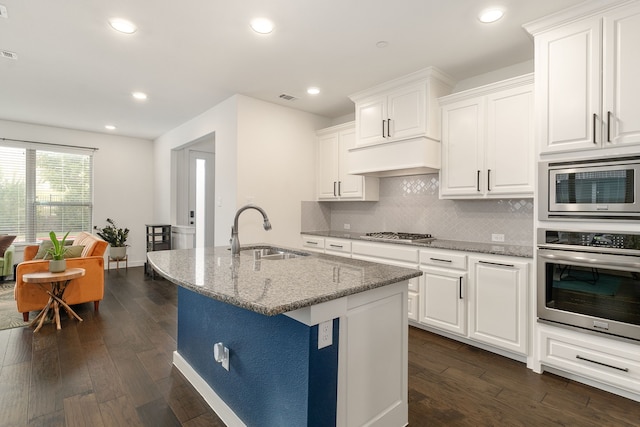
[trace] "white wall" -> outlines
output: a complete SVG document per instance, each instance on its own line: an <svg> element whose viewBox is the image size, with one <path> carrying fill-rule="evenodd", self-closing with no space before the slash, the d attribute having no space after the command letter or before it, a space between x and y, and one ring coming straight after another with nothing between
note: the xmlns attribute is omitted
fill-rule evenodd
<svg viewBox="0 0 640 427"><path fill-rule="evenodd" d="M87 147L98 148L94 155L94 200L93 219L94 225L102 226L106 225L106 218L113 218L119 226L129 228L128 248L129 266L142 265L146 259L146 234L145 224L153 221L153 143L149 140L30 124L0 120L0 138L4 138Z"/></svg>
<svg viewBox="0 0 640 427"><path fill-rule="evenodd" d="M315 184L316 180L316 130L330 126L330 119L240 95L238 99L238 207L252 202L266 210L273 228L267 232L262 227L262 218L257 211L244 211L239 222L239 237L242 244L260 242L265 242L295 247L299 246L301 226L301 200L315 200L316 196Z"/></svg>
<svg viewBox="0 0 640 427"><path fill-rule="evenodd" d="M530 60L499 69L483 74L459 81L454 88L453 93L486 85L492 83L534 72L534 64L533 60Z"/></svg>
<svg viewBox="0 0 640 427"><path fill-rule="evenodd" d="M155 176L155 221L159 223L176 224L176 211L177 198L176 177L172 173L176 166L172 164L171 151L190 143L206 135L213 134L215 147L215 195L216 199L215 224L215 242L216 246L228 244L232 219L236 209L237 143L237 96L232 96L216 106L156 139L154 146L154 163L157 172Z"/></svg>
<svg viewBox="0 0 640 427"><path fill-rule="evenodd" d="M215 134L215 193L216 201L215 224L215 246L229 245L230 231L236 210L251 200L266 210L272 220L273 230L268 232L263 231L261 217L255 211L242 214L240 225L240 243L269 242L297 246L300 230L300 201L315 199L315 130L329 125L329 119L302 112L240 95L234 95L206 112L161 136L155 142L155 200L156 222L176 224L176 177L171 175L171 151L209 134Z"/></svg>

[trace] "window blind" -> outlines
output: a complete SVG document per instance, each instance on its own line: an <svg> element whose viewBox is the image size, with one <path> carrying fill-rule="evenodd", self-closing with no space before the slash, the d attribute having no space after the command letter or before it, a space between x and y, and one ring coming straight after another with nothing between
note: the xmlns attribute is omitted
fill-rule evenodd
<svg viewBox="0 0 640 427"><path fill-rule="evenodd" d="M16 241L32 242L48 237L50 230L61 236L69 230L71 236L80 231L92 231L93 187L93 154L88 151L59 149L44 144L40 147L30 142L23 147L9 146L0 146L0 233L14 234L18 236Z"/></svg>

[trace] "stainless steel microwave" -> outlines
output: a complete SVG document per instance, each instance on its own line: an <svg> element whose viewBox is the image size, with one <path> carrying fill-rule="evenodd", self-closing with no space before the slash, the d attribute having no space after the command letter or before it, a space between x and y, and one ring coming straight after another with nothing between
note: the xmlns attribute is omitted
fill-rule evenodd
<svg viewBox="0 0 640 427"><path fill-rule="evenodd" d="M619 219L636 220L640 219L640 157L627 157L623 158L589 160L570 162L540 162L539 167L539 211L541 220L564 219Z"/></svg>

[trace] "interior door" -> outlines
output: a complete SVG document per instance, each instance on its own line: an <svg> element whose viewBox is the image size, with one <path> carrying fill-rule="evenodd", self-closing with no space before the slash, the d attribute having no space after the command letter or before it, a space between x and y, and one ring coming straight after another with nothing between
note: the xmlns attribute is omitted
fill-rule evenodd
<svg viewBox="0 0 640 427"><path fill-rule="evenodd" d="M194 150L189 150L189 172L188 195L188 219L189 225L195 226L195 247L214 246L214 192L215 188L214 173L214 154L210 152L206 152Z"/></svg>

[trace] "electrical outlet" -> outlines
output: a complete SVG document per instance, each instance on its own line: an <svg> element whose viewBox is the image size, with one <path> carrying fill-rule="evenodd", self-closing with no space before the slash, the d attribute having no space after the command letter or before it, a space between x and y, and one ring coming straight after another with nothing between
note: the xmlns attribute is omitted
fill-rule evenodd
<svg viewBox="0 0 640 427"><path fill-rule="evenodd" d="M6 6L2 5L0 5L0 17L7 18L8 18L8 12Z"/></svg>
<svg viewBox="0 0 640 427"><path fill-rule="evenodd" d="M329 320L318 325L318 349L319 349L333 345L332 344L333 320Z"/></svg>
<svg viewBox="0 0 640 427"><path fill-rule="evenodd" d="M344 224L344 229L346 230L350 230L350 224Z"/></svg>
<svg viewBox="0 0 640 427"><path fill-rule="evenodd" d="M492 241L495 242L504 242L504 234L492 234Z"/></svg>

